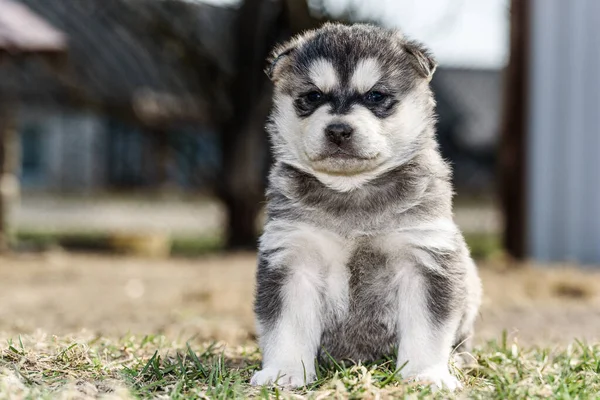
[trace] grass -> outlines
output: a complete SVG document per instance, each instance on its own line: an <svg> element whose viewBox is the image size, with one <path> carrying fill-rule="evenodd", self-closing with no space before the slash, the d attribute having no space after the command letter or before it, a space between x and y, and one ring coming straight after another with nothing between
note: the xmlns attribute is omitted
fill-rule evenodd
<svg viewBox="0 0 600 400"><path fill-rule="evenodd" d="M254 345L229 347L222 343L210 343L170 341L164 336L131 336L114 341L104 338L90 338L76 339L51 337L39 335L15 338L6 342L0 353L0 399L109 398L113 399L158 398L187 399L205 398L216 399L253 397L258 398L447 398L452 395L444 392L433 393L426 387L404 382L395 371L393 360L382 360L379 364L345 366L335 365L318 367L318 381L301 390L287 391L276 388L255 388L248 385L251 374L260 366L260 355ZM454 396L481 399L505 399L538 398L577 399L600 398L600 346L575 342L567 347L541 348L522 348L515 342L508 342L505 334L502 339L477 348L473 354L478 365L460 374L466 389Z"/></svg>
<svg viewBox="0 0 600 400"><path fill-rule="evenodd" d="M502 256L504 254L500 234L496 233L464 233L465 240L473 258L480 261L488 260Z"/></svg>
<svg viewBox="0 0 600 400"><path fill-rule="evenodd" d="M109 252L116 252L110 234L98 232L62 232L40 231L19 231L16 236L17 242L27 248L42 249L54 246L59 246L69 250L79 250ZM195 257L217 252L223 249L223 239L218 235L207 235L198 237L182 236L175 236L171 238L171 256ZM465 234L465 238L474 258L478 260L487 260L502 255L502 247L499 235L490 233L474 234Z"/></svg>
<svg viewBox="0 0 600 400"><path fill-rule="evenodd" d="M71 251L90 251L114 253L119 251L115 247L112 234L100 232L87 231L75 232L31 231L21 231L16 234L16 240L18 244L26 249L34 249L43 250L52 247L58 246ZM223 249L222 239L217 235L207 235L198 237L182 236L177 236L170 238L171 246L170 254L173 256L190 257L195 257L217 252Z"/></svg>

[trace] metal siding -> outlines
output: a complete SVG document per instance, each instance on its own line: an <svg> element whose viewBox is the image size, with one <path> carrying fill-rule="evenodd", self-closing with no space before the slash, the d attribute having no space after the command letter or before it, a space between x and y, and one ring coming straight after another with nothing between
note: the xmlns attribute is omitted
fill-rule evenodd
<svg viewBox="0 0 600 400"><path fill-rule="evenodd" d="M530 84L530 112L528 146L528 223L529 254L537 261L569 261L600 264L600 97L600 50L598 46L600 37L600 3L596 0L532 0Z"/></svg>
<svg viewBox="0 0 600 400"><path fill-rule="evenodd" d="M595 214L590 218L586 218L586 224L583 234L583 240L591 258L597 262L600 262L600 46L600 2L593 0L588 0L586 10L586 26L592 27L596 30L586 37L587 41L586 51L590 54L586 72L586 87L588 87L586 103L586 115L590 116L588 127L590 134L590 143L586 146L587 152L585 159L589 162L588 172L590 185L592 192L590 196L586 198L589 204L585 204L584 209L596 209Z"/></svg>

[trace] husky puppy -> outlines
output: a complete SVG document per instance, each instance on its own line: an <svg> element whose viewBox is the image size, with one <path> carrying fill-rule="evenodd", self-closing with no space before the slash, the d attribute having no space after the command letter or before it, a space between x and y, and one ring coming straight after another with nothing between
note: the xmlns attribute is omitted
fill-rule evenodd
<svg viewBox="0 0 600 400"><path fill-rule="evenodd" d="M276 160L269 177L267 219L260 242L255 308L259 341L263 356L263 367L251 379L253 385L276 384L297 388L315 379L315 359L319 357L366 362L397 352L397 364L402 376L453 390L461 385L449 371L449 358L453 350L468 351L482 291L479 277L463 238L453 220L450 169L439 154L435 136L435 105L429 83L437 63L421 44L409 40L396 31L361 24L353 25L328 24L302 35L275 49L267 74L274 83L274 104L268 127Z"/></svg>

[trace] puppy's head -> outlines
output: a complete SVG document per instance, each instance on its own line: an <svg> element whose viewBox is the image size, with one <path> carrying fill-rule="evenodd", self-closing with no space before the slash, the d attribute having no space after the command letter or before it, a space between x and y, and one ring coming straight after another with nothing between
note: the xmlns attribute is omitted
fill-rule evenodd
<svg viewBox="0 0 600 400"><path fill-rule="evenodd" d="M374 176L406 161L417 151L433 122L435 105L428 84L437 65L427 50L418 43L406 40L399 32L366 25L325 24L322 28L297 37L274 50L267 72L275 86L274 108L269 125L276 156L281 160L322 176Z"/></svg>

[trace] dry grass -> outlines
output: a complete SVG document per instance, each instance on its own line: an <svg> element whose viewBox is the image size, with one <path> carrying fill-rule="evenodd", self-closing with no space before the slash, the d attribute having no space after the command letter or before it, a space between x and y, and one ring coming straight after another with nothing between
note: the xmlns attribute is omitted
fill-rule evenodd
<svg viewBox="0 0 600 400"><path fill-rule="evenodd" d="M447 398L448 394L431 394L427 388L407 384L395 374L394 360L383 360L376 365L320 368L320 379L316 384L295 392L250 388L247 381L260 362L253 335L252 302L255 258L253 254L208 257L200 260L184 259L158 260L52 252L46 254L0 258L0 333L0 389L0 399L180 398L281 397L306 398ZM600 348L577 340L597 343L600 338L600 274L567 268L505 268L501 265L485 265L480 269L486 292L477 333L476 368L464 372L462 379L466 387L457 397L482 398L597 398L600 393ZM502 337L504 328L510 333Z"/></svg>
<svg viewBox="0 0 600 400"><path fill-rule="evenodd" d="M254 324L252 309L255 267L255 254L218 255L196 259L156 259L51 252L43 254L0 257L0 331L9 334L32 333L40 329L60 336L85 329L100 336L117 337L127 332L160 334L183 339L196 335L204 340L224 340L231 344L243 343L253 338ZM570 343L574 338L591 341L600 339L600 273L566 268L502 268L500 264L481 265L485 296L477 331L480 344L495 338L505 329L517 335L524 344Z"/></svg>
<svg viewBox="0 0 600 400"><path fill-rule="evenodd" d="M289 391L273 388L255 388L247 385L252 372L259 367L260 358L255 345L229 346L223 343L204 343L193 340L186 342L172 341L163 336L128 337L113 341L103 338L79 336L58 338L39 334L8 340L0 352L0 399L97 399L174 398L178 399L259 397L264 398L357 398L376 399L399 398L448 398L450 394L443 392L434 393L427 387L404 382L391 359L371 365L333 366L320 366L317 382L299 390ZM471 370L458 372L466 388L454 397L510 399L523 398L592 398L600 394L600 347L576 342L566 347L522 348L516 342L508 343L505 335L500 342L490 342L476 350L473 355L477 363Z"/></svg>

